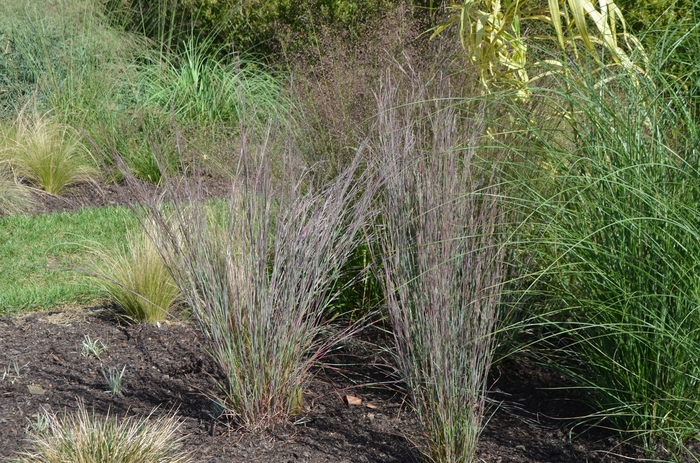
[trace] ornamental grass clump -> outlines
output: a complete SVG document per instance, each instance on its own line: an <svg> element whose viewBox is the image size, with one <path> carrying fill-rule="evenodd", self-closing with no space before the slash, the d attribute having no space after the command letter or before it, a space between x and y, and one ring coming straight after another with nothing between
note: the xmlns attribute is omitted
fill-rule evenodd
<svg viewBox="0 0 700 463"><path fill-rule="evenodd" d="M279 79L260 64L233 54L221 59L213 58L208 50L211 44L206 39L198 44L193 38L182 45L184 50L178 55L163 53L141 67L137 96L138 101L145 106L155 106L174 113L179 119L199 122L212 121L221 121L237 124L243 113L245 105L254 105L262 116L283 119L289 115L289 105L282 93L282 86Z"/></svg>
<svg viewBox="0 0 700 463"><path fill-rule="evenodd" d="M357 168L357 161L327 188L316 188L291 174L276 188L270 168L272 140L264 140L259 151L251 152L245 147L242 154L242 180L235 182L229 200L220 207L204 208L196 187L180 184L178 189L168 178L172 207L166 216L152 200L146 204L144 222L157 225L158 245L173 276L206 339L206 349L218 364L225 379L220 385L222 396L220 401L239 424L248 429L257 429L277 423L301 411L304 389L311 377L311 369L332 345L348 335L348 331L334 332L329 329L325 311L337 296L333 287L343 266L357 245L368 214L372 189ZM281 168L286 174L295 169Z"/></svg>
<svg viewBox="0 0 700 463"><path fill-rule="evenodd" d="M32 196L28 188L15 180L10 172L3 169L0 164L0 216L22 213L31 210L34 203Z"/></svg>
<svg viewBox="0 0 700 463"><path fill-rule="evenodd" d="M700 433L700 284L698 263L700 259L700 129L687 88L659 73L643 75L604 71L595 77L583 72L573 81L559 76L549 88L536 90L539 113L522 113L524 158L533 162L533 171L517 173L534 233L530 245L540 269L538 287L543 289L548 309L535 323L543 325L557 342L557 348L543 352L547 359L575 376L590 392L597 410L596 419L605 418L607 425L639 437L649 449L659 444L676 449Z"/></svg>
<svg viewBox="0 0 700 463"><path fill-rule="evenodd" d="M142 231L128 232L125 244L116 250L97 250L87 272L95 277L97 282L109 296L122 309L124 318L135 323L147 322L153 324L163 321L171 315L170 310L175 308L181 300L180 291L163 260L163 258L150 237Z"/></svg>
<svg viewBox="0 0 700 463"><path fill-rule="evenodd" d="M493 338L502 283L504 248L500 228L503 219L493 163L479 159L479 144L485 131L483 107L475 101L466 116L455 109L456 99L449 99L449 81L438 78L430 86L414 79L408 96L401 96L396 81L386 78L379 93L377 160L384 183L379 203L382 226L379 238L382 255L383 281L389 314L395 337L398 361L424 432L421 448L429 462L472 462L484 418L486 381L494 350Z"/></svg>
<svg viewBox="0 0 700 463"><path fill-rule="evenodd" d="M180 421L170 415L158 417L149 416L142 418L131 417L120 420L113 416L99 417L89 413L81 403L76 412L59 417L51 412L40 415L40 426L35 426L29 431L34 450L30 453L23 453L14 461L18 463L59 463L70 462L93 463L189 463L193 461L188 454L182 451L179 433Z"/></svg>
<svg viewBox="0 0 700 463"><path fill-rule="evenodd" d="M96 178L99 172L94 159L80 141L78 134L71 128L55 121L47 114L26 114L22 112L17 118L15 125L5 138L6 142L0 149L0 160L7 162L17 176L25 180L51 194L59 194L69 185L83 181L90 181Z"/></svg>

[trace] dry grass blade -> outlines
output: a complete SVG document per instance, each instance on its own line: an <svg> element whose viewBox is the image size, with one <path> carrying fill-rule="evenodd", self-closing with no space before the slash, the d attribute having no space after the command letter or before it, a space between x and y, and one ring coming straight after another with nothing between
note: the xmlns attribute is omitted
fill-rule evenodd
<svg viewBox="0 0 700 463"><path fill-rule="evenodd" d="M32 209L34 202L29 189L17 182L10 173L0 168L0 216L15 214L26 212Z"/></svg>

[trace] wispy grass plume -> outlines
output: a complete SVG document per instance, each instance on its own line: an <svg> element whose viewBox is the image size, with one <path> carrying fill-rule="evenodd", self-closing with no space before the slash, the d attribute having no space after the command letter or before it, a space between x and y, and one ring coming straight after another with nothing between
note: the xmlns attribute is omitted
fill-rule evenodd
<svg viewBox="0 0 700 463"><path fill-rule="evenodd" d="M397 81L390 78L384 80L378 96L379 108L377 158L384 181L380 204L383 279L387 304L396 342L398 360L425 434L422 449L429 460L436 462L471 462L473 458L484 417L486 380L494 349L493 334L501 291L503 245L499 227L502 217L492 163L485 169L479 168L478 146L486 128L483 107L473 103L473 113L466 116L453 107L457 103L449 98L449 81L439 79L428 85L414 76L410 88L399 90Z"/></svg>
<svg viewBox="0 0 700 463"><path fill-rule="evenodd" d="M48 114L39 115L22 112L18 117L15 125L6 138L5 146L0 147L0 160L4 160L9 164L16 174L49 193L58 195L69 185L82 181L89 181L95 179L99 172L93 158L81 142L77 134L69 127L52 120Z"/></svg>
<svg viewBox="0 0 700 463"><path fill-rule="evenodd" d="M15 180L10 172L0 165L0 216L26 212L32 209L34 202L31 194L28 188Z"/></svg>
<svg viewBox="0 0 700 463"><path fill-rule="evenodd" d="M97 249L92 263L87 271L95 276L98 283L123 310L125 318L135 323L146 322L154 324L167 318L170 310L181 298L180 292L162 258L161 254L147 235L140 231L128 233L125 243L118 249L103 250Z"/></svg>

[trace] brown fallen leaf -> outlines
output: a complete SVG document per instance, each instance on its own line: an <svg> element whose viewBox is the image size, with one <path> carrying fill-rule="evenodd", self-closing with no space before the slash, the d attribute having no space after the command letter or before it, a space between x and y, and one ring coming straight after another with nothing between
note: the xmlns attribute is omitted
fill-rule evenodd
<svg viewBox="0 0 700 463"><path fill-rule="evenodd" d="M346 395L345 398L346 403L351 406L359 406L363 403L361 398L349 395Z"/></svg>
<svg viewBox="0 0 700 463"><path fill-rule="evenodd" d="M377 406L373 404L369 403L366 403L365 406L370 409L377 409Z"/></svg>

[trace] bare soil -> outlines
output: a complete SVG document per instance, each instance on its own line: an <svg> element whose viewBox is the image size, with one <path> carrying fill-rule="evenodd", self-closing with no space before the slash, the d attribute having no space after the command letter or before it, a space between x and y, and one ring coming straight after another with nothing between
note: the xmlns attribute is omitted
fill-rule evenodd
<svg viewBox="0 0 700 463"><path fill-rule="evenodd" d="M224 415L214 419L219 371L202 346L203 339L187 321L159 326L123 324L115 315L116 307L101 306L0 318L0 368L9 371L0 382L0 460L10 460L17 452L31 450L26 429L44 409L59 413L76 409L80 400L98 415L146 415L156 409L155 415L174 411L182 421L183 444L199 463L252 462L408 462L421 461L414 444L420 437L419 424L388 357L379 348L389 346L392 339L378 329L367 330L335 352L327 359L333 367L318 366L314 380L304 395L303 416L261 432L244 432ZM493 367L489 395L492 405L478 449L477 461L492 463L523 463L626 462L643 459L645 454L606 430L575 427L572 418L587 413L579 392L559 374L522 359L512 359ZM99 206L136 201L136 196L123 186L98 187L86 183L72 188L61 198L42 195L41 212L69 211L90 206ZM123 393L114 397L107 393L102 371L125 368ZM99 358L82 355L80 346L86 336L104 342L109 350ZM348 394L362 399L362 405L350 405L343 399Z"/></svg>

